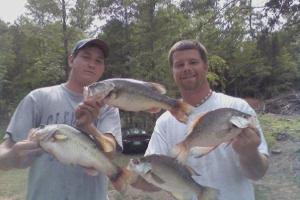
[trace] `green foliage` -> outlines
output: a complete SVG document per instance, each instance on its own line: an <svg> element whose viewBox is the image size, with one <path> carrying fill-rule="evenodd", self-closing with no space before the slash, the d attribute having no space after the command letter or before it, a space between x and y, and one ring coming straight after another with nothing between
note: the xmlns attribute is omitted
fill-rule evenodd
<svg viewBox="0 0 300 200"><path fill-rule="evenodd" d="M42 26L43 26L57 20L61 14L60 5L54 0L27 0L27 4L25 6L29 13L29 17L30 15L36 23Z"/></svg>
<svg viewBox="0 0 300 200"><path fill-rule="evenodd" d="M71 8L70 11L71 18L70 25L76 27L80 28L82 30L86 30L91 26L94 19L94 16L90 14L93 13L93 6L91 1L87 0L77 0L74 8Z"/></svg>
<svg viewBox="0 0 300 200"><path fill-rule="evenodd" d="M50 85L64 81L67 74L66 61L66 52L71 49L75 42L84 37L91 37L86 33L93 33L107 41L110 47L110 55L104 78L117 77L127 77L141 79L160 83L166 86L168 96L179 97L178 91L173 81L167 58L168 50L173 43L181 39L196 39L201 41L206 47L209 53L210 70L208 78L213 89L235 96L252 96L262 98L269 98L287 90L300 89L300 50L299 23L291 24L299 20L295 9L299 4L291 0L284 2L282 10L275 1L269 1L265 7L267 12L277 13L283 18L292 20L279 22L275 29L264 23L271 16L264 16L261 12L250 7L247 2L239 0L225 2L216 0L212 1L200 0L186 0L182 1L164 0L139 1L135 0L99 0L95 1L81 0L74 0L66 1L66 8L61 2L54 0L28 0L26 6L28 13L22 16L13 24L6 24L0 20L0 111L7 110L12 110L24 95L34 88ZM101 20L102 26L98 26L93 30L93 22ZM64 11L67 15L64 19L63 15Z"/></svg>
<svg viewBox="0 0 300 200"><path fill-rule="evenodd" d="M212 88L215 90L224 92L226 87L226 81L227 83L226 76L227 72L228 74L229 67L226 63L226 61L220 57L215 55L211 56L210 56L208 60L209 60L209 70L208 79Z"/></svg>

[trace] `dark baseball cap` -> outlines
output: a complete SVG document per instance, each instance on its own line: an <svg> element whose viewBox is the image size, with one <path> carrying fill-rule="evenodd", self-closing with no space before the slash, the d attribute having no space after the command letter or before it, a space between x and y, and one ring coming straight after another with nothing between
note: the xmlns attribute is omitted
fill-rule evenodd
<svg viewBox="0 0 300 200"><path fill-rule="evenodd" d="M109 49L107 44L102 40L95 38L86 38L88 39L84 39L77 42L74 47L72 51L72 54L74 54L78 53L79 50L88 45L95 45L99 47L103 52L105 58L107 58L109 54Z"/></svg>

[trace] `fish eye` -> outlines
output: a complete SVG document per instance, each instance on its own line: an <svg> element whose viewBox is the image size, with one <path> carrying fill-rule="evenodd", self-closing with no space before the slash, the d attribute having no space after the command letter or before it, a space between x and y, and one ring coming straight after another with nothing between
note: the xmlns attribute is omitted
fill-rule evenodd
<svg viewBox="0 0 300 200"><path fill-rule="evenodd" d="M132 159L132 163L135 164L139 164L139 161L136 159Z"/></svg>
<svg viewBox="0 0 300 200"><path fill-rule="evenodd" d="M38 129L42 129L45 128L46 125L45 124L41 124L38 128Z"/></svg>

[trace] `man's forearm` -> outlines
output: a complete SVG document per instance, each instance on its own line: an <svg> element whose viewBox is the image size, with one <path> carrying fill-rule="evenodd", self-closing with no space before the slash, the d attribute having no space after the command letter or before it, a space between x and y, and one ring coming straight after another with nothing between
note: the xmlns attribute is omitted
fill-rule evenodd
<svg viewBox="0 0 300 200"><path fill-rule="evenodd" d="M243 171L247 177L253 180L257 180L263 177L265 174L268 168L269 164L268 158L267 156L256 151L257 152L255 152L249 156L245 157L247 156L240 157L240 163Z"/></svg>
<svg viewBox="0 0 300 200"><path fill-rule="evenodd" d="M114 153L116 150L116 142L114 138L111 134L108 133L104 134L100 133L99 130L97 130L95 126L91 124L81 127L85 132L91 135L98 141L101 146L102 150L106 153Z"/></svg>
<svg viewBox="0 0 300 200"><path fill-rule="evenodd" d="M1 144L0 145L0 170L8 170L12 168L13 168L13 164L12 159L11 160L9 154L10 142L7 140L6 140Z"/></svg>

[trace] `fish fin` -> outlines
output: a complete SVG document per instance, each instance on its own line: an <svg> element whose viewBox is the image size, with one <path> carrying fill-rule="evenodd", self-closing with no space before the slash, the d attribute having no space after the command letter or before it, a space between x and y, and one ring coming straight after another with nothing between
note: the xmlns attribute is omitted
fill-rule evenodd
<svg viewBox="0 0 300 200"><path fill-rule="evenodd" d="M122 193L123 192L127 189L127 185L130 183L131 177L135 174L129 170L125 168L120 168L119 166L118 171L118 173L112 176L108 176L111 182L115 189Z"/></svg>
<svg viewBox="0 0 300 200"><path fill-rule="evenodd" d="M250 124L248 119L246 119L242 117L237 116L233 116L230 118L230 122L235 126L242 129L245 128L247 128L249 125Z"/></svg>
<svg viewBox="0 0 300 200"><path fill-rule="evenodd" d="M161 111L161 108L154 108L156 107L148 109L147 108L146 112L153 113L157 113Z"/></svg>
<svg viewBox="0 0 300 200"><path fill-rule="evenodd" d="M219 190L215 189L216 188L206 187L202 187L201 192L198 193L198 200L217 200L219 195Z"/></svg>
<svg viewBox="0 0 300 200"><path fill-rule="evenodd" d="M186 135L189 135L193 130L196 125L202 121L204 116L207 112L200 114L192 120L188 127L188 132L187 130L188 134Z"/></svg>
<svg viewBox="0 0 300 200"><path fill-rule="evenodd" d="M98 171L93 168L92 168L81 166L86 174L90 175L91 176L96 176L100 173Z"/></svg>
<svg viewBox="0 0 300 200"><path fill-rule="evenodd" d="M185 163L185 162L187 158L189 153L187 148L186 147L184 143L180 143L176 145L175 146L171 151L171 155L177 159L179 163Z"/></svg>
<svg viewBox="0 0 300 200"><path fill-rule="evenodd" d="M186 198L184 198L182 194L175 192L168 192L168 194L169 194L174 198L180 200L186 200Z"/></svg>
<svg viewBox="0 0 300 200"><path fill-rule="evenodd" d="M69 138L65 135L60 133L55 133L53 136L55 140L60 141L64 141L68 139Z"/></svg>
<svg viewBox="0 0 300 200"><path fill-rule="evenodd" d="M163 184L166 182L163 180L158 176L152 172L150 172L152 171L148 172L153 179L153 180L159 184Z"/></svg>
<svg viewBox="0 0 300 200"><path fill-rule="evenodd" d="M184 166L187 170L189 172L190 176L200 176L200 174L199 174L191 167L187 165L184 165Z"/></svg>
<svg viewBox="0 0 300 200"><path fill-rule="evenodd" d="M145 180L142 176L138 175L134 181L131 181L130 185L135 188L138 189L149 192L156 192L162 190L158 187L157 187L154 185Z"/></svg>
<svg viewBox="0 0 300 200"><path fill-rule="evenodd" d="M232 138L226 145L225 148L227 148L231 143L232 145L233 140Z"/></svg>
<svg viewBox="0 0 300 200"><path fill-rule="evenodd" d="M162 84L151 82L147 82L150 84L151 88L155 89L157 91L161 94L166 94L166 90L165 86L161 85Z"/></svg>
<svg viewBox="0 0 300 200"><path fill-rule="evenodd" d="M179 100L178 99L176 106L170 110L171 114L179 121L183 123L187 123L189 118L189 116L194 109L195 107L183 101Z"/></svg>
<svg viewBox="0 0 300 200"><path fill-rule="evenodd" d="M200 158L205 155L206 155L216 148L217 148L218 145L211 147L194 147L191 149L192 155L193 153L194 158Z"/></svg>

